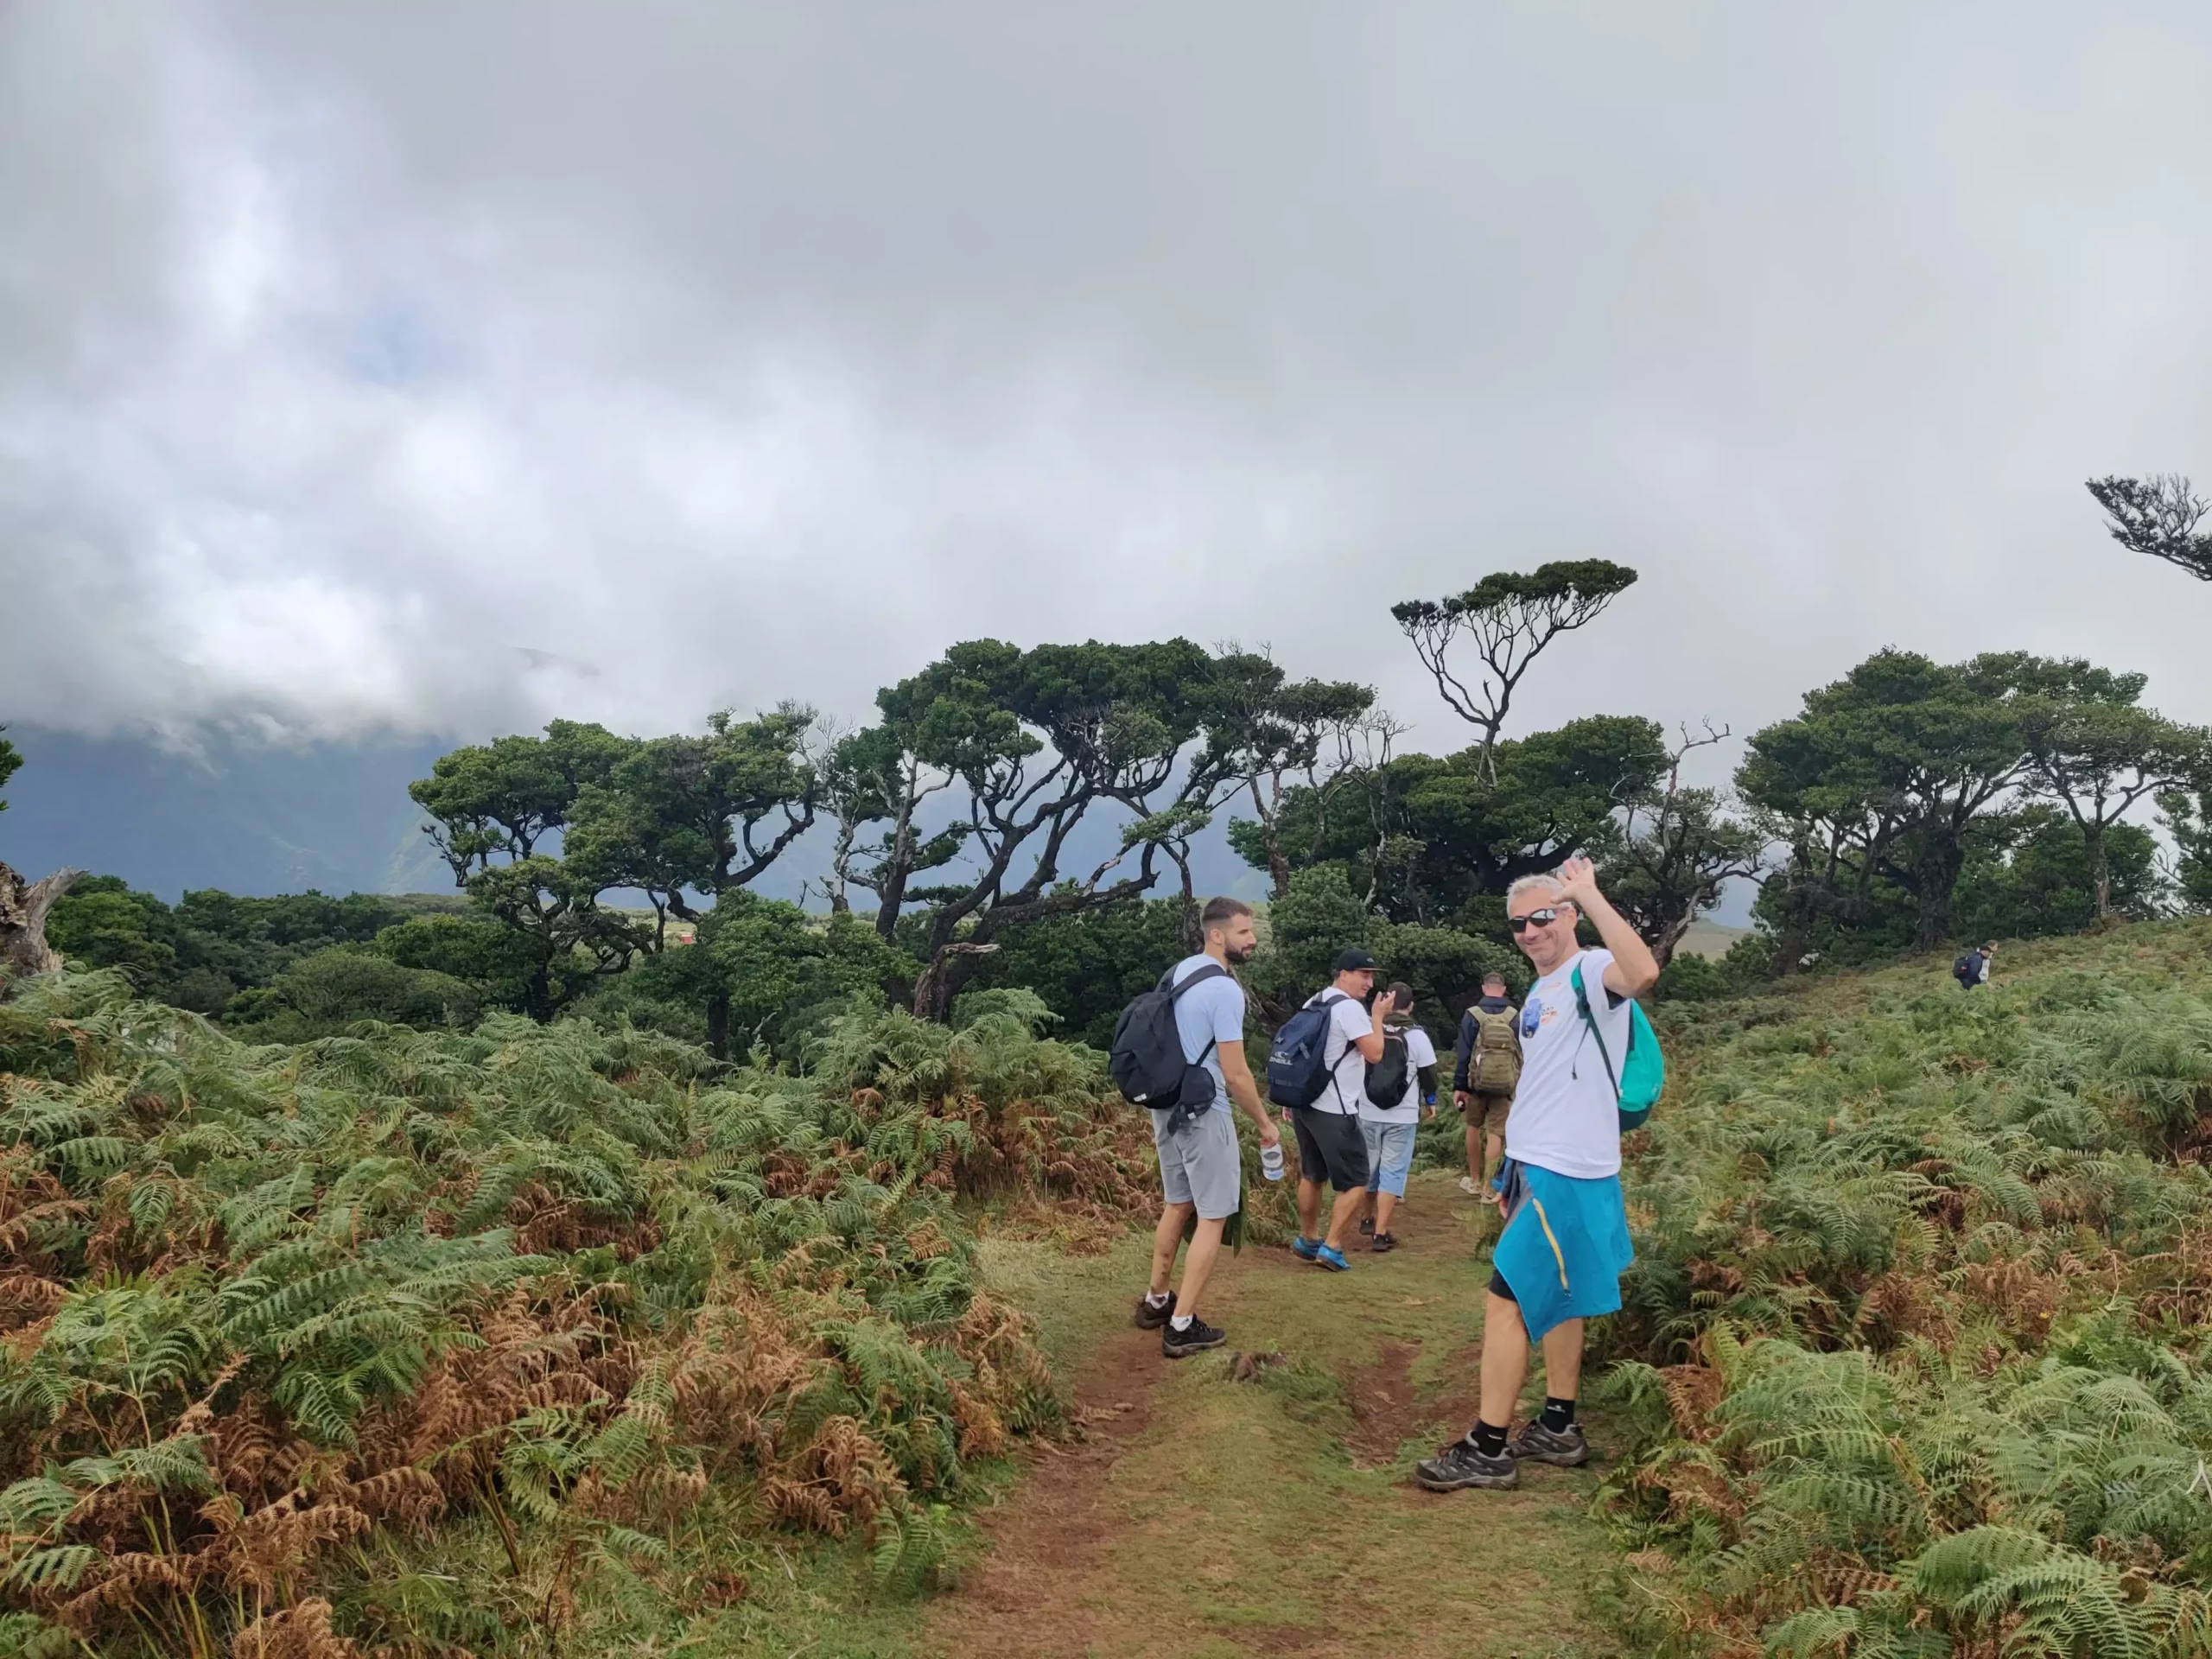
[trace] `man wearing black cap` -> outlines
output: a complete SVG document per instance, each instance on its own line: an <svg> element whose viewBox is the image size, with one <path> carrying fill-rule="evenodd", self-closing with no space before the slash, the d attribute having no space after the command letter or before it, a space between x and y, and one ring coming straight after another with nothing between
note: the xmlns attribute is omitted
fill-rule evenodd
<svg viewBox="0 0 2212 1659"><path fill-rule="evenodd" d="M1376 961L1366 951L1352 948L1336 958L1333 984L1308 1001L1330 1007L1332 1023L1322 1057L1332 1072L1330 1084L1312 1104L1290 1110L1300 1158L1298 1203L1301 1230L1293 1247L1296 1255L1336 1272L1349 1269L1342 1248L1364 1204L1368 1170L1367 1150L1358 1114L1364 1094L1366 1064L1381 1059L1385 1046L1385 1021L1394 1005L1387 994L1376 997L1371 1010L1363 1005L1374 987ZM1320 1193L1325 1181L1337 1193L1325 1239L1318 1235Z"/></svg>

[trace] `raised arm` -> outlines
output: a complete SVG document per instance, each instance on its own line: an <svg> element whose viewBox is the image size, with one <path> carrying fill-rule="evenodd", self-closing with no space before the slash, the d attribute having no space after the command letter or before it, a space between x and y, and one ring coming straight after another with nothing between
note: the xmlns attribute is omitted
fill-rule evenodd
<svg viewBox="0 0 2212 1659"><path fill-rule="evenodd" d="M1368 1033L1351 1039L1367 1063L1375 1064L1382 1058L1385 1045L1385 1020L1395 1004L1388 992L1380 992L1374 997L1370 1010L1371 1028Z"/></svg>
<svg viewBox="0 0 2212 1659"><path fill-rule="evenodd" d="M1602 943L1614 958L1603 975L1605 988L1617 997L1637 997L1652 988L1659 976L1658 964L1642 938L1599 889L1593 864L1589 860L1578 858L1567 861L1558 872L1563 893L1597 929Z"/></svg>

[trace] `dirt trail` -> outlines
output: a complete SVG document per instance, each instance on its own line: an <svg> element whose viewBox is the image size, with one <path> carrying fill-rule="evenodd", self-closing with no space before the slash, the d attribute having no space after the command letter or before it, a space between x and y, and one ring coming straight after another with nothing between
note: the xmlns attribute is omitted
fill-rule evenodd
<svg viewBox="0 0 2212 1659"><path fill-rule="evenodd" d="M1394 1255L1355 1254L1353 1273L1329 1275L1278 1249L1253 1249L1219 1267L1207 1310L1238 1350L1285 1353L1254 1381L1233 1382L1225 1355L1165 1362L1155 1338L1124 1325L1077 1363L1073 1392L1084 1440L1033 1452L1025 1476L984 1522L989 1550L931 1611L920 1647L945 1656L1297 1655L1592 1655L1613 1653L1593 1587L1609 1581L1612 1554L1587 1514L1596 1471L1532 1471L1516 1493L1428 1495L1410 1481L1411 1464L1464 1426L1474 1398L1484 1211L1445 1177L1418 1177Z"/></svg>

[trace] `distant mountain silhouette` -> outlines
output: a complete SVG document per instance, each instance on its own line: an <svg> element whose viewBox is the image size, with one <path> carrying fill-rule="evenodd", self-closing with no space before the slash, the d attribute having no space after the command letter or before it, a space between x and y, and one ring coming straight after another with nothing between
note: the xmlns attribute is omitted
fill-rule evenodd
<svg viewBox="0 0 2212 1659"><path fill-rule="evenodd" d="M423 819L405 792L452 744L434 740L278 747L212 736L190 753L133 738L94 739L12 724L8 734L26 760L7 790L8 810L0 815L0 860L38 874L66 864L115 875L173 902L187 889L213 887L256 896L319 888L326 893L450 891L453 879L418 830Z"/></svg>
<svg viewBox="0 0 2212 1659"><path fill-rule="evenodd" d="M26 758L7 790L8 810L0 815L0 858L34 877L64 864L117 875L173 903L185 890L213 887L251 896L296 892L452 892L452 876L420 833L423 817L405 791L460 739L274 747L213 736L190 753L129 738L95 739L13 724L8 734ZM1203 892L1264 897L1265 881L1227 847L1224 817L1194 849L1194 874ZM829 865L828 826L817 826L756 885L763 895L795 899ZM1063 870L1086 874L1116 846L1122 817L1096 813L1071 836ZM1158 896L1176 892L1174 871L1164 863Z"/></svg>

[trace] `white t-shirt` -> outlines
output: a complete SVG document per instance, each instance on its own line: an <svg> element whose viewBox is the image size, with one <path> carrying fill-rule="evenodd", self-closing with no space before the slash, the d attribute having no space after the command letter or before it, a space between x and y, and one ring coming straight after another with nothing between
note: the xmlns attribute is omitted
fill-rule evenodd
<svg viewBox="0 0 2212 1659"><path fill-rule="evenodd" d="M1421 1104L1420 1068L1437 1065L1436 1051L1427 1030L1417 1025L1391 1028L1404 1039L1407 1048L1406 1090L1396 1105L1388 1108L1379 1107L1365 1096L1363 1086L1359 1101L1359 1115L1365 1120L1388 1123L1417 1123Z"/></svg>
<svg viewBox="0 0 2212 1659"><path fill-rule="evenodd" d="M1329 997L1332 1022L1324 1046L1324 1059L1331 1064L1332 1084L1313 1102L1310 1109L1338 1115L1357 1116L1364 1096L1365 1061L1357 1047L1357 1041L1373 1033L1372 1018L1366 1007L1346 994L1332 987L1309 1000L1308 1007Z"/></svg>
<svg viewBox="0 0 2212 1659"><path fill-rule="evenodd" d="M1629 999L1616 1001L1603 985L1603 974L1613 959L1609 950L1598 949L1583 951L1535 982L1524 998L1517 1029L1522 1038L1522 1067L1506 1128L1506 1154L1526 1164L1580 1179L1617 1175L1621 1166L1618 1094L1597 1043L1578 1010L1571 977L1578 963L1591 1010L1616 1069L1626 1053L1633 1020Z"/></svg>

